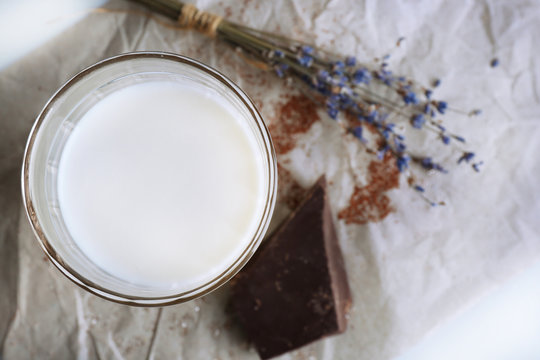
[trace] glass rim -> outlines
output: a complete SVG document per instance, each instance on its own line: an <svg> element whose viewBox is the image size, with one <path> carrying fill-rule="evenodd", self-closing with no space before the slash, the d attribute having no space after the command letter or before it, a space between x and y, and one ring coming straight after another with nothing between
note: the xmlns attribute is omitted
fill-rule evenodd
<svg viewBox="0 0 540 360"><path fill-rule="evenodd" d="M86 68L75 75L62 85L51 97L47 102L36 119L30 131L24 153L21 177L22 196L26 215L31 225L33 232L41 247L49 259L61 273L77 285L87 291L102 298L122 304L127 305L147 307L172 305L188 301L210 293L224 284L237 274L253 255L262 241L270 223L277 196L277 160L270 133L254 103L248 95L235 83L217 70L196 60L185 56L167 52L151 51L131 52L118 55L102 60ZM65 262L54 248L45 234L36 214L36 208L30 190L30 166L32 162L32 151L39 133L47 117L53 111L53 106L67 90L93 72L109 65L121 62L145 58L178 62L187 65L212 77L223 85L239 99L249 113L249 118L256 125L256 129L264 142L264 156L268 165L267 191L264 208L257 227L251 240L232 264L211 280L193 289L170 295L152 297L127 295L106 288L86 278Z"/></svg>

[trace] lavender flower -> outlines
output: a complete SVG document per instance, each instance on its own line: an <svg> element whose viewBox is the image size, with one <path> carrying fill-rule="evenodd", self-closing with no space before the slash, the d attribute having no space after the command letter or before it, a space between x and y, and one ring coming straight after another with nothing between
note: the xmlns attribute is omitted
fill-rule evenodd
<svg viewBox="0 0 540 360"><path fill-rule="evenodd" d="M436 106L439 113L444 114L447 108L447 103L443 101L438 101Z"/></svg>
<svg viewBox="0 0 540 360"><path fill-rule="evenodd" d="M286 78L288 83L306 87L307 91L312 91L310 97L324 108L331 119L340 120L340 124L374 154L383 159L390 154L394 157L396 166L401 173L411 169L411 162L426 170L435 170L446 174L446 169L426 154L413 154L406 145L404 137L399 132L404 124L418 130L434 131L443 142L450 146L460 146L466 141L463 137L446 131L440 120L434 121L437 112L443 115L449 110L446 102L433 99L433 91L421 86L416 82L403 76L397 76L388 69L389 54L385 55L377 66L359 63L353 56L345 58L326 51L321 51L302 42L254 29L222 19L215 35L232 46L258 67L274 71L278 77ZM475 156L473 152L461 150L462 154L457 163L468 162ZM364 137L364 129L370 130L375 137L374 141L367 141ZM442 82L438 78L432 82L432 87L438 87ZM483 162L477 162L471 165L476 172ZM344 122L340 116L343 111L349 113ZM399 47L405 38L400 36L395 47ZM416 185L415 190L420 193L425 192L422 187ZM492 67L498 66L498 59L491 60ZM473 110L470 115L479 115L480 110ZM437 204L424 197L432 206ZM387 122L391 115L393 122Z"/></svg>
<svg viewBox="0 0 540 360"><path fill-rule="evenodd" d="M483 165L483 161L482 161L472 164L472 168L477 172L480 172L480 166Z"/></svg>
<svg viewBox="0 0 540 360"><path fill-rule="evenodd" d="M440 136L443 143L446 145L450 144L450 137L444 134L441 134Z"/></svg>
<svg viewBox="0 0 540 360"><path fill-rule="evenodd" d="M355 126L353 133L355 137L361 140L364 138L362 138L363 130L362 126L357 126L356 128Z"/></svg>
<svg viewBox="0 0 540 360"><path fill-rule="evenodd" d="M361 63L351 56L342 58L301 43L262 33L255 34L263 39L252 47L243 46L246 52L257 59L270 64L278 76L295 79L313 92L311 96L314 100L324 106L329 117L340 122L351 135L365 146L381 160L390 154L394 157L397 169L401 172L414 171L413 164L424 170L433 170L442 173L448 172L445 167L432 159L432 155L413 153L400 132L404 126L409 126L415 130L436 132L437 138L450 148L460 146L466 142L462 136L449 132L438 117L436 122L435 117L445 115L449 110L447 102L434 98L434 91L421 86L407 77L395 75L388 67L389 54L382 57L376 66ZM458 163L471 161L472 152L459 150L463 155L458 159ZM228 41L241 47L243 43L231 36ZM439 86L442 82L437 78L432 84L433 88ZM365 137L368 130L376 138L372 141L370 136ZM472 169L477 170L482 163L475 163ZM351 114L343 122L342 113ZM475 109L471 114L477 115L481 112ZM245 41L249 44L251 40L247 37ZM391 115L393 121L387 121ZM397 45L404 40L399 39ZM266 51L263 46L269 46ZM424 198L431 204L431 200Z"/></svg>
<svg viewBox="0 0 540 360"><path fill-rule="evenodd" d="M339 111L338 109L329 105L327 109L327 112L330 117L335 120L336 119Z"/></svg>
<svg viewBox="0 0 540 360"><path fill-rule="evenodd" d="M411 120L411 122L412 126L417 129L421 129L425 123L425 118L423 114L415 114Z"/></svg>
<svg viewBox="0 0 540 360"><path fill-rule="evenodd" d="M352 67L356 65L356 58L353 56L347 56L345 60L345 65L349 67Z"/></svg>
<svg viewBox="0 0 540 360"><path fill-rule="evenodd" d="M403 97L405 104L418 104L418 100L415 93L411 91L408 91Z"/></svg>
<svg viewBox="0 0 540 360"><path fill-rule="evenodd" d="M299 64L305 67L309 67L311 66L313 62L313 58L309 55L305 54L298 56L298 60Z"/></svg>
<svg viewBox="0 0 540 360"><path fill-rule="evenodd" d="M433 160L429 157L425 157L427 158L420 159L419 161L422 167L427 170L435 170L443 173L447 173L447 170L443 168L440 164L433 162Z"/></svg>
<svg viewBox="0 0 540 360"><path fill-rule="evenodd" d="M409 166L410 158L408 155L403 155L398 157L397 156L396 162L398 169L400 172L404 172Z"/></svg>
<svg viewBox="0 0 540 360"><path fill-rule="evenodd" d="M475 154L472 152L464 152L460 158L457 160L458 164L464 161L468 163L469 162L475 157Z"/></svg>
<svg viewBox="0 0 540 360"><path fill-rule="evenodd" d="M357 85L361 83L366 83L364 84L369 85L371 78L370 72L365 68L359 68L361 69L357 69L353 75L352 82L353 84Z"/></svg>

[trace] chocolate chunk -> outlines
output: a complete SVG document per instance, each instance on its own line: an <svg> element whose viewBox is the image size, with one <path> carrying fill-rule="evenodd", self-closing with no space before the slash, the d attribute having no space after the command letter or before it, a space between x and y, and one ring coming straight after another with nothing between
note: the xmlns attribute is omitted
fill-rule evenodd
<svg viewBox="0 0 540 360"><path fill-rule="evenodd" d="M232 305L249 338L254 344L261 358L266 359L282 354L329 335L340 333L346 329L346 313L352 302L342 255L339 246L326 193L326 182L322 177L310 191L306 198L265 244L258 254L233 282L232 291Z"/></svg>

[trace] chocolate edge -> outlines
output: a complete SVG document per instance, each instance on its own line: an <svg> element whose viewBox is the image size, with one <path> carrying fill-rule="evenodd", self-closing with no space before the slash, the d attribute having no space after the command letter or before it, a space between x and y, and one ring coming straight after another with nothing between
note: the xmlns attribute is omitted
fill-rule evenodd
<svg viewBox="0 0 540 360"><path fill-rule="evenodd" d="M349 284L343 256L339 243L339 239L336 231L329 201L327 193L325 188L324 198L323 221L323 230L325 233L325 244L328 257L328 265L331 278L331 285L334 297L336 301L336 317L338 321L338 333L345 332L347 325L347 315L352 304L352 296Z"/></svg>

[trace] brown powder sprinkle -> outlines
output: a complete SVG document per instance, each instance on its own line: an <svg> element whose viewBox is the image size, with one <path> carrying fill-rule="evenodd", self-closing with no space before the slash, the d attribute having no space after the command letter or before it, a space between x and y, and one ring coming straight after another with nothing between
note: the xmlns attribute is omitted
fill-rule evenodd
<svg viewBox="0 0 540 360"><path fill-rule="evenodd" d="M284 103L280 104L276 114L275 122L269 125L269 130L272 136L276 153L279 155L285 154L295 148L296 144L296 135L305 133L310 129L312 125L320 119L317 109L312 100L304 95L292 95Z"/></svg>
<svg viewBox="0 0 540 360"><path fill-rule="evenodd" d="M346 224L363 224L382 220L394 210L386 193L388 191L399 186L399 172L395 163L395 158L388 152L382 161L376 160L371 161L368 167L368 184L364 186L355 186L353 193L350 198L348 206L338 213L338 218L344 220ZM287 99L279 105L274 121L269 126L277 155L284 155L295 148L298 136L307 132L315 122L319 121L320 117L312 100L304 95L289 95ZM287 205L290 210L295 209L301 202L306 192L293 177L291 173L282 166L278 164L279 185L278 190L278 201ZM367 126L367 130L377 135L377 131ZM347 117L347 121L353 121L352 117Z"/></svg>
<svg viewBox="0 0 540 360"><path fill-rule="evenodd" d="M388 152L382 161L375 160L371 161L368 167L369 174L368 176L369 180L367 185L361 187L355 186L353 193L350 198L349 205L338 213L338 218L344 220L346 224L365 224L369 222L374 222L382 220L394 210L386 193L388 191L399 186L399 178L400 174L395 163L395 158Z"/></svg>

